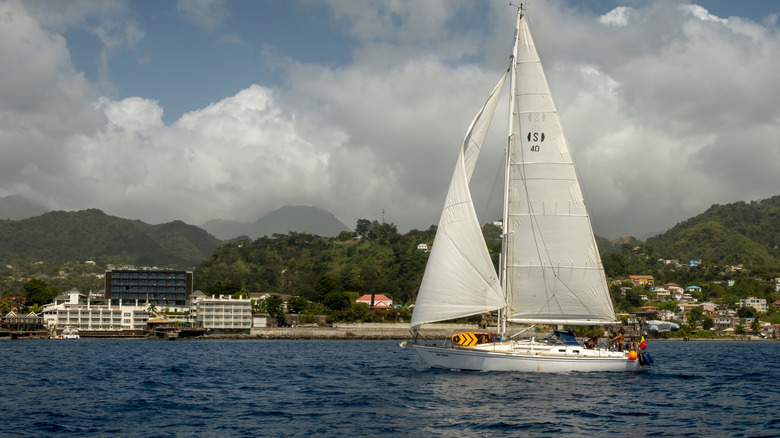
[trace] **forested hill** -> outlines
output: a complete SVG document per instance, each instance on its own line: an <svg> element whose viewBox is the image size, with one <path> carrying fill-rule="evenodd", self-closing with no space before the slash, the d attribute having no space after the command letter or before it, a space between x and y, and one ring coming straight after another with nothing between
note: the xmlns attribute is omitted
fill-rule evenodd
<svg viewBox="0 0 780 438"><path fill-rule="evenodd" d="M780 261L780 195L759 201L741 202L724 205L714 205L702 214L681 223L664 233L647 240L645 244L657 254L663 254L666 258L683 260L692 259L702 259L718 264L777 265Z"/></svg>
<svg viewBox="0 0 780 438"><path fill-rule="evenodd" d="M18 221L0 221L0 258L6 262L27 261L63 262L74 260L92 260L102 264L108 263L181 268L192 267L209 257L221 241L200 228L178 221L157 225L151 225L138 220L131 220L110 216L96 209L71 212L57 211Z"/></svg>
<svg viewBox="0 0 780 438"><path fill-rule="evenodd" d="M435 226L423 231L413 230L405 234L398 234L395 225L375 221L365 230L359 230L360 238L352 238L351 233L343 233L337 238L327 238L305 233L290 232L286 234L228 243L218 248L211 256L198 266L195 272L195 286L209 293L215 284L226 291L231 284L252 291L262 291L302 296L321 303L330 293L384 294L390 296L398 303L410 302L417 294L429 253L417 248L420 243L432 244L435 233Z"/></svg>

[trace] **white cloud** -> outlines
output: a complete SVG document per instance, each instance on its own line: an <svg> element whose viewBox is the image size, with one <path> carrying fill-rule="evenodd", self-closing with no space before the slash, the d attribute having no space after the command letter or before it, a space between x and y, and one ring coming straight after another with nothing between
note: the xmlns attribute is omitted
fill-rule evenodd
<svg viewBox="0 0 780 438"><path fill-rule="evenodd" d="M691 14L697 18L703 21L710 21L724 24L728 24L728 20L716 16L709 13L710 12L701 6L694 4L686 5L680 5L680 9L683 11Z"/></svg>
<svg viewBox="0 0 780 438"><path fill-rule="evenodd" d="M332 211L348 225L360 218L377 219L383 208L400 229L425 228L436 221L460 142L472 117L506 67L513 22L511 7L492 5L474 19L478 7L469 2L429 2L331 3L332 18L357 44L351 60L341 65L306 64L285 53L283 46L265 46L260 59L288 80L276 87L248 84L166 126L162 121L163 109L155 95L113 99L73 68L63 30L76 25L102 36L101 49L108 56L126 50L146 36L132 20L120 20L123 9L118 3L109 11L92 11L94 3L57 2L59 12L8 0L0 3L0 154L0 196L22 194L56 209L100 208L109 213L154 222L182 219L194 224L218 217L248 221L285 204L313 204ZM711 204L775 196L780 185L780 110L777 105L780 35L773 21L758 23L739 17L721 19L698 7L670 8L664 2L614 10L598 18L548 2L535 4L529 13L553 91L563 115L598 233L610 237L661 231L706 209ZM213 32L228 14L224 4L186 3L179 10L190 20ZM495 151L486 150L477 172L498 170L505 122L501 117L493 123ZM496 177L474 174L473 193L489 197ZM477 200L478 211L487 220L495 219L494 208ZM112 27L99 17L104 13L123 24Z"/></svg>
<svg viewBox="0 0 780 438"><path fill-rule="evenodd" d="M634 16L634 9L630 7L620 6L605 14L598 18L601 24L617 27L623 27L628 25Z"/></svg>

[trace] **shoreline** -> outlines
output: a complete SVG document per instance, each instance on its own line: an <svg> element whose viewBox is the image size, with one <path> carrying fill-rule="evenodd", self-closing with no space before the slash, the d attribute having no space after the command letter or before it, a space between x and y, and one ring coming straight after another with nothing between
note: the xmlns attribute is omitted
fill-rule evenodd
<svg viewBox="0 0 780 438"><path fill-rule="evenodd" d="M191 339L195 340L244 339L271 340L412 340L408 323L365 323L337 324L330 327L274 327L252 328L249 333L214 332L196 336L180 336L171 338L178 340ZM488 331L495 327L482 328L473 324L425 324L419 330L420 340L439 341L449 339L454 333ZM81 339L153 339L164 340L169 338L156 337L144 332L110 332L82 331ZM748 336L732 336L717 338L665 338L645 337L649 342L668 341L695 342L699 341L760 342L779 341L777 339ZM540 339L546 336L547 332L537 332L535 337ZM26 339L46 337L31 336Z"/></svg>

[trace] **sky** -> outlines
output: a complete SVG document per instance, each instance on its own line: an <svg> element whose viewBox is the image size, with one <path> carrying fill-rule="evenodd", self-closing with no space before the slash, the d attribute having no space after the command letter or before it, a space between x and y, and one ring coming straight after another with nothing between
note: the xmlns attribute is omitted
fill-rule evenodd
<svg viewBox="0 0 780 438"><path fill-rule="evenodd" d="M0 0L0 196L21 195L54 210L100 209L108 214L155 224L179 219L196 226L217 218L248 222L285 205L315 205L353 227L358 219L387 220L404 232L436 225L465 130L508 65L516 12L506 1L436 0L349 1L285 0L98 1ZM591 0L533 0L525 2L534 36L568 136L596 234L610 238L631 235L642 238L660 233L716 204L758 200L780 194L780 35L778 28L779 1ZM495 182L503 154L505 121L497 118L471 184L479 219L486 223L500 218L501 196Z"/></svg>

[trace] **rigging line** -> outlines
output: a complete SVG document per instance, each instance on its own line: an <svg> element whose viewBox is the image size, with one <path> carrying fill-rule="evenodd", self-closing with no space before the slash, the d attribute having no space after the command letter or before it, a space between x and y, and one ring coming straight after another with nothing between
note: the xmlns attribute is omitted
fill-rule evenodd
<svg viewBox="0 0 780 438"><path fill-rule="evenodd" d="M499 182L502 178L502 174L501 170L504 166L504 157L500 157L498 166L499 170L494 174L496 175L494 181L487 203L484 210L482 218L480 222L484 222L487 216L489 208L492 204L494 200L495 196L497 192L497 187Z"/></svg>

